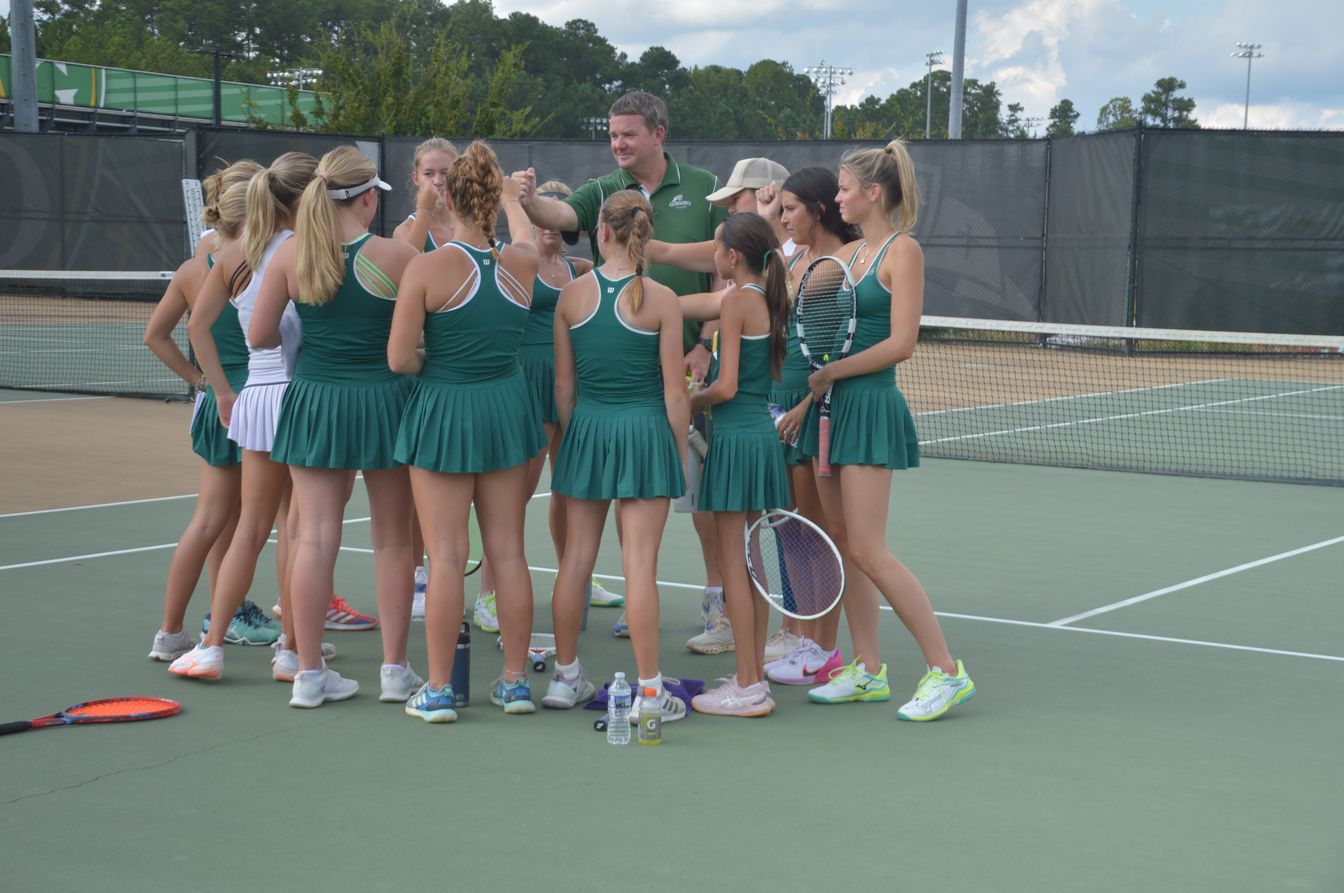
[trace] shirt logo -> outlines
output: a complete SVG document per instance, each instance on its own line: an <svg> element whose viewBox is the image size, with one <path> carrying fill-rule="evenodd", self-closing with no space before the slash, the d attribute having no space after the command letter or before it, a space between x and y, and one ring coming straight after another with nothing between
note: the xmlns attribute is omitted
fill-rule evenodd
<svg viewBox="0 0 1344 893"><path fill-rule="evenodd" d="M692 202L684 198L684 195L679 193L670 200L668 204L668 208L679 209L683 209L692 207Z"/></svg>

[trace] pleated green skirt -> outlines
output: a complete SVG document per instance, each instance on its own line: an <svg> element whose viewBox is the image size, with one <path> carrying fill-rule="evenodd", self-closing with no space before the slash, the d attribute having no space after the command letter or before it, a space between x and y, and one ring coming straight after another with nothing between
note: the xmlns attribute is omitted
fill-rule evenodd
<svg viewBox="0 0 1344 893"><path fill-rule="evenodd" d="M219 422L217 400L213 388L207 387L194 410L190 427L190 434L193 451L212 467L232 467L241 463L241 452L238 444L228 438L228 429ZM245 385L247 377L247 366L243 365L238 367L225 367L224 371L235 393Z"/></svg>
<svg viewBox="0 0 1344 893"><path fill-rule="evenodd" d="M295 378L284 393L271 456L273 461L303 467L361 470L379 470L398 466L393 447L412 384L411 378L399 376L379 383L359 384L324 382Z"/></svg>
<svg viewBox="0 0 1344 893"><path fill-rule="evenodd" d="M520 371L508 377L480 383L451 384L418 380L407 404L396 439L395 456L398 462L437 472L458 474L483 473L517 466L534 457L547 443L541 421L541 407Z"/></svg>
<svg viewBox="0 0 1344 893"><path fill-rule="evenodd" d="M867 380L849 384L843 380L837 383L832 392L830 436L830 461L832 465L858 465L879 466L897 470L918 467L920 458L918 438L913 417L903 396L893 379L891 383L878 386ZM810 459L817 457L818 437L818 409L815 403L806 416L799 440L801 453Z"/></svg>
<svg viewBox="0 0 1344 893"><path fill-rule="evenodd" d="M576 498L595 500L635 498L681 497L686 487L682 463L663 407L639 407L616 410L595 410L581 404L576 407L560 443L551 486L554 491Z"/></svg>
<svg viewBox="0 0 1344 893"><path fill-rule="evenodd" d="M558 411L555 400L555 371L553 358L544 356L520 353L518 358L525 380L535 396L541 409L541 421L558 425L559 420Z"/></svg>
<svg viewBox="0 0 1344 893"><path fill-rule="evenodd" d="M741 431L716 428L711 439L702 474L698 508L704 511L755 511L792 505L792 500L784 447L772 425L769 430Z"/></svg>

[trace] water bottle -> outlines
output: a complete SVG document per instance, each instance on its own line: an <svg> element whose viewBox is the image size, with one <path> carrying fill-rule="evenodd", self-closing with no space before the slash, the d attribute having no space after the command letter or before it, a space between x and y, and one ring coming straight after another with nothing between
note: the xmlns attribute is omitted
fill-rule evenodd
<svg viewBox="0 0 1344 893"><path fill-rule="evenodd" d="M629 719L629 714L631 703L631 690L623 672L617 672L608 690L607 740L610 745L627 745L631 739L631 729Z"/></svg>
<svg viewBox="0 0 1344 893"><path fill-rule="evenodd" d="M468 705L469 701L470 667L470 624L464 621L461 625L450 682L454 696L454 707L464 707Z"/></svg>
<svg viewBox="0 0 1344 893"><path fill-rule="evenodd" d="M661 727L661 705L657 690L652 687L645 687L641 699L638 720L639 726L638 741L640 745L658 745L662 744Z"/></svg>

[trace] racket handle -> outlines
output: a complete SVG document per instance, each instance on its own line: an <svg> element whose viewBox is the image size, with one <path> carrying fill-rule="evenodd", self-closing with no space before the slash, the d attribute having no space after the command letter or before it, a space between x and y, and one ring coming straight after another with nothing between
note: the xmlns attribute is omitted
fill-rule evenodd
<svg viewBox="0 0 1344 893"><path fill-rule="evenodd" d="M26 731L34 727L32 721L17 721L4 723L0 723L0 735L3 735Z"/></svg>
<svg viewBox="0 0 1344 893"><path fill-rule="evenodd" d="M831 470L829 455L830 416L819 417L818 440L817 474L821 477L831 477Z"/></svg>

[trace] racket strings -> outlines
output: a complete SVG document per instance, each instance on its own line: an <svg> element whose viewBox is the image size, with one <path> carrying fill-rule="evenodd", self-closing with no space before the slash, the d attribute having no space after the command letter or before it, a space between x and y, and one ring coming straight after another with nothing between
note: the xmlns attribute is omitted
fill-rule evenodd
<svg viewBox="0 0 1344 893"><path fill-rule="evenodd" d="M104 719L119 718L165 716L175 714L180 708L177 702L156 698L118 698L93 701L71 707L62 713L67 716L77 718L100 718Z"/></svg>
<svg viewBox="0 0 1344 893"><path fill-rule="evenodd" d="M797 316L802 346L811 357L827 363L831 355L841 350L852 317L853 287L844 269L837 262L811 267L800 284L797 305Z"/></svg>
<svg viewBox="0 0 1344 893"><path fill-rule="evenodd" d="M748 563L753 577L762 593L786 613L800 617L815 617L825 613L836 603L843 589L843 572L833 546L818 530L800 521L789 519L782 522L754 525L748 545Z"/></svg>

